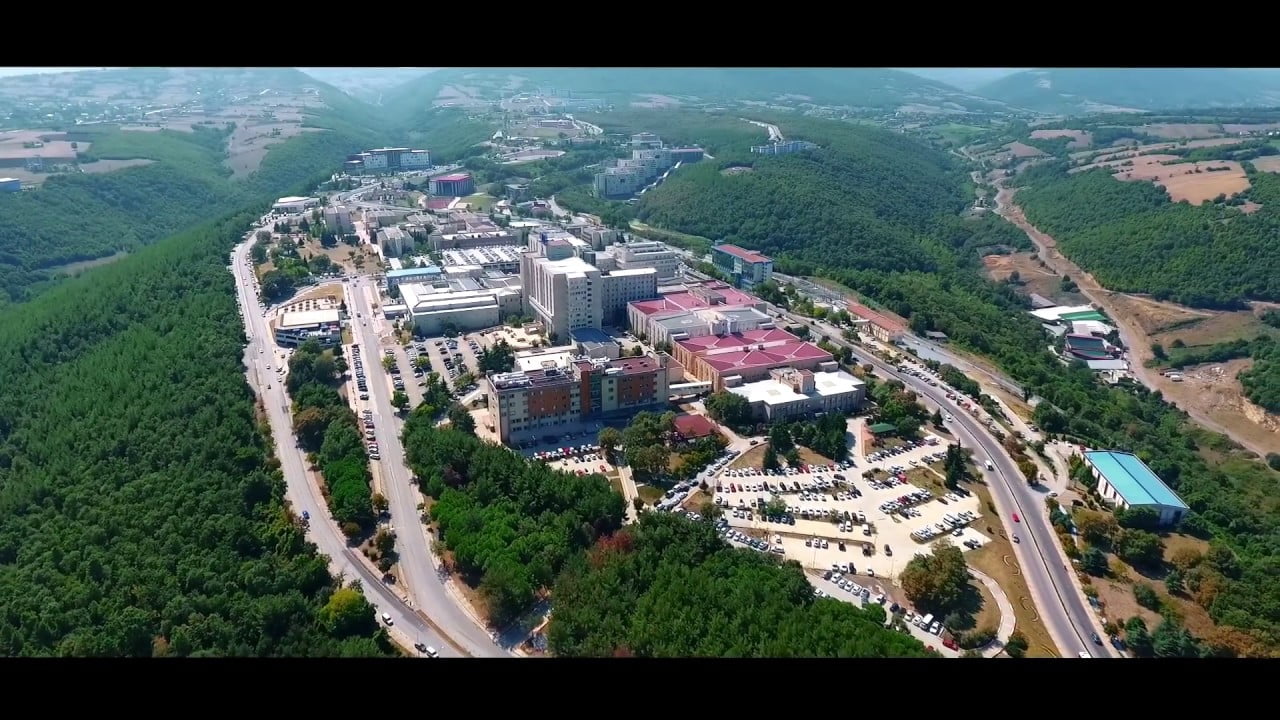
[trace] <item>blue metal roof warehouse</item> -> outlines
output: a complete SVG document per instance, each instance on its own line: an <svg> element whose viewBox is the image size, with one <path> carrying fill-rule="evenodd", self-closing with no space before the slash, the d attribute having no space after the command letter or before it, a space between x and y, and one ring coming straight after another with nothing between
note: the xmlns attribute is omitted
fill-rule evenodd
<svg viewBox="0 0 1280 720"><path fill-rule="evenodd" d="M1105 481L1105 487L1100 481L1099 492L1104 498L1114 499L1128 507L1152 507L1160 512L1162 521L1167 523L1178 520L1189 508L1147 465L1131 453L1115 451L1091 451L1084 453L1085 461L1094 469L1096 476ZM1108 486L1113 492L1107 491Z"/></svg>

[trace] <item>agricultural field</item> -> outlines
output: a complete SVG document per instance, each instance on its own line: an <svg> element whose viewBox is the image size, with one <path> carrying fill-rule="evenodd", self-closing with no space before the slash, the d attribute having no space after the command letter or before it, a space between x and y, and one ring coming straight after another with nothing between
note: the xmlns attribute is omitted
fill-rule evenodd
<svg viewBox="0 0 1280 720"><path fill-rule="evenodd" d="M1053 139L1063 137L1067 137L1072 138L1071 142L1067 145L1068 149L1074 149L1078 150L1090 147L1092 144L1092 132L1081 130L1059 129L1043 129L1031 131L1030 137L1034 139Z"/></svg>
<svg viewBox="0 0 1280 720"><path fill-rule="evenodd" d="M1135 130L1157 137L1176 140L1187 139L1212 138L1223 135L1223 128L1220 124L1200 123L1183 123L1179 124L1165 123L1156 123L1134 127Z"/></svg>
<svg viewBox="0 0 1280 720"><path fill-rule="evenodd" d="M1250 161L1258 171L1263 172L1280 173L1280 155L1273 155L1256 158Z"/></svg>
<svg viewBox="0 0 1280 720"><path fill-rule="evenodd" d="M1070 174L1098 168L1114 169L1113 178L1124 181L1135 181L1146 180L1160 185L1166 189L1175 203L1184 199L1196 206L1223 194L1229 197L1250 188L1250 183L1240 163L1235 161L1223 161L1181 162L1181 158L1175 155L1157 154L1137 155L1125 152L1121 157L1105 156L1109 159L1070 169ZM1228 168L1225 170L1210 170L1210 168Z"/></svg>

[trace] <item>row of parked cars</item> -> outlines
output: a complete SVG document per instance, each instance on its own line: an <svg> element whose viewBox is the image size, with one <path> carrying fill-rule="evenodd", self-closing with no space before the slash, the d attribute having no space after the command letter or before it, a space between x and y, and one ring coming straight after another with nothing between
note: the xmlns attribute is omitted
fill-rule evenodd
<svg viewBox="0 0 1280 720"><path fill-rule="evenodd" d="M895 447L877 451L868 456L868 460L876 461L903 454L912 450L920 448L929 445L936 445L938 442L937 438L931 437L925 440L912 441Z"/></svg>
<svg viewBox="0 0 1280 720"><path fill-rule="evenodd" d="M535 453L532 457L543 462L573 458L594 461L602 458L598 454L601 449L599 445L583 444L578 446L569 446Z"/></svg>
<svg viewBox="0 0 1280 720"><path fill-rule="evenodd" d="M353 362L357 386L360 393L360 400L368 400L368 392L367 377L364 368L359 344L354 344L352 347Z"/></svg>
<svg viewBox="0 0 1280 720"><path fill-rule="evenodd" d="M921 528L912 533L913 538L923 542L950 532L954 536L959 537L963 532L963 528L971 523L977 516L971 511L963 511L959 513L949 513L944 516L942 522ZM972 548L976 546L974 540L965 541L966 546Z"/></svg>

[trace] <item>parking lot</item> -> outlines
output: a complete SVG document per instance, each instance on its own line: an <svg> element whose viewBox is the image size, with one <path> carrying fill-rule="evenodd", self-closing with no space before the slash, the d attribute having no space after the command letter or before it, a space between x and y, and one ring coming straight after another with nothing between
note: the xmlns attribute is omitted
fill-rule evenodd
<svg viewBox="0 0 1280 720"><path fill-rule="evenodd" d="M914 462L917 466L943 452L941 445L924 445L879 459L864 467L845 464L770 474L755 470L727 470L716 477L716 498L732 528L763 531L770 536L766 551L783 555L819 572L835 568L847 574L894 578L914 555L928 553L932 544L944 536L963 550L979 547L988 539L971 526L980 518L978 498L951 493L940 495L907 482L903 473ZM785 514L766 518L760 509L775 498L786 504ZM894 473L883 481L864 480L861 473L872 468Z"/></svg>
<svg viewBox="0 0 1280 720"><path fill-rule="evenodd" d="M496 344L501 340L505 340L516 350L522 350L540 346L545 344L545 338L540 334L529 333L520 328L513 328L505 326L472 333L483 347L488 347Z"/></svg>
<svg viewBox="0 0 1280 720"><path fill-rule="evenodd" d="M477 363L478 343L474 350L471 343L477 343L470 335L454 338L434 337L415 341L410 346L414 352L420 354L425 353L431 365L431 371L438 372L451 388L463 393L473 388L456 388L454 381L461 375L468 372L477 375Z"/></svg>

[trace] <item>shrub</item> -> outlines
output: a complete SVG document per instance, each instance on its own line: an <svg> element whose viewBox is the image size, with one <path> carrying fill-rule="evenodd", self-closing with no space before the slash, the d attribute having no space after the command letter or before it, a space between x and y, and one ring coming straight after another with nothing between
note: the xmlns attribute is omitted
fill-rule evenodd
<svg viewBox="0 0 1280 720"><path fill-rule="evenodd" d="M1160 607L1160 601L1159 597L1155 591L1150 585L1143 583L1139 583L1133 587L1134 596L1139 605L1151 610L1158 611Z"/></svg>

